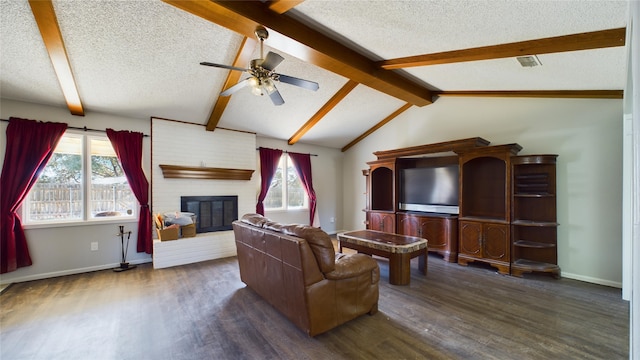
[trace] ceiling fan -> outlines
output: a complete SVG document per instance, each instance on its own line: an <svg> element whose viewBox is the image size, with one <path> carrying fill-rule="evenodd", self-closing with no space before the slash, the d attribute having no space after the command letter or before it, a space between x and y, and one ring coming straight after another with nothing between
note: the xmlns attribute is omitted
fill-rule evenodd
<svg viewBox="0 0 640 360"><path fill-rule="evenodd" d="M275 106L284 104L284 100L275 86L275 82L282 82L314 91L318 90L319 85L315 82L277 73L273 70L285 59L283 57L273 52L269 51L265 58L263 55L263 41L268 38L268 31L262 26L258 26L254 32L260 43L260 58L251 60L249 69L207 62L201 62L200 65L216 67L232 70L246 72L251 76L246 78L222 92L219 96L228 96L249 85L255 95L261 95L268 94Z"/></svg>

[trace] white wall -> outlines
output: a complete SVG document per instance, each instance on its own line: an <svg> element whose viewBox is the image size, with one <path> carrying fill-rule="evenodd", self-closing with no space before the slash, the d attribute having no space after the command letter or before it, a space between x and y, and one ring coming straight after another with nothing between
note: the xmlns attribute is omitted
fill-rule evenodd
<svg viewBox="0 0 640 360"><path fill-rule="evenodd" d="M629 359L640 359L640 307L640 49L637 42L640 37L640 3L632 0L629 4L629 17L627 34L628 54L628 80L625 89L625 117L631 119L629 126L632 132L631 145L625 155L629 157L630 161L626 162L630 168L627 173L629 182L625 194L630 200L628 206L625 210L630 212L629 216L625 216L626 222L625 254L630 253L625 259L627 263L625 267L625 294L631 301L630 308Z"/></svg>
<svg viewBox="0 0 640 360"><path fill-rule="evenodd" d="M257 137L257 146L283 150L293 152L314 154L319 156L311 156L313 183L317 198L317 207L316 212L319 216L320 226L323 230L330 234L338 232L343 229L343 203L342 168L343 154L339 149L335 149L313 145L298 143L289 146L287 141L261 137ZM309 224L309 210L283 212L279 211L265 211L265 216L275 221L286 223L294 223ZM257 175L259 180L259 157L256 151ZM255 192L258 194L260 189L259 181ZM333 217L334 222L330 222ZM255 205L253 211L255 212Z"/></svg>
<svg viewBox="0 0 640 360"><path fill-rule="evenodd" d="M346 152L344 160L344 198L345 228L350 229L363 229L365 198L361 195L365 190L365 181L360 170L367 168L366 162L377 159L372 152L479 136L494 144L518 143L524 148L519 154L558 154L557 174L558 238L558 260L563 276L606 285L620 287L622 279L621 271L622 143L622 100L491 98L443 98L431 105L420 108L412 108Z"/></svg>
<svg viewBox="0 0 640 360"><path fill-rule="evenodd" d="M24 226L33 265L0 276L0 284L24 281L115 267L120 263L121 249L118 225L125 225L125 231L131 230L132 234L128 248L127 261L134 263L150 262L150 255L136 252L137 234L137 221L112 221L74 226ZM75 127L85 127L95 129L113 128L115 130L129 130L150 134L149 120L117 117L98 113L87 112L84 117L74 116L66 109L2 99L0 109L1 118L17 117L44 121L63 122ZM150 141L148 137L143 139L143 167L147 176L149 175ZM0 161L3 162L6 144L6 122L0 122ZM90 242L98 242L99 251L90 251Z"/></svg>

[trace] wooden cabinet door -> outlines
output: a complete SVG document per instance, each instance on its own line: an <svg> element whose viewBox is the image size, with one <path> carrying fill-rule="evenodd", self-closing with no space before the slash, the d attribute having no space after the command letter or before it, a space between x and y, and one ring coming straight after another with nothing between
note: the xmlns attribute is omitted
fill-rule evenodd
<svg viewBox="0 0 640 360"><path fill-rule="evenodd" d="M420 237L428 239L428 246L430 250L446 247L447 243L445 235L445 228L443 220L440 218L429 217L410 215L400 215L398 218L398 233L404 235Z"/></svg>
<svg viewBox="0 0 640 360"><path fill-rule="evenodd" d="M482 223L461 220L459 223L460 226L459 231L459 253L478 258L482 258L482 244L483 234Z"/></svg>
<svg viewBox="0 0 640 360"><path fill-rule="evenodd" d="M431 252L436 252L443 256L447 262L457 262L458 246L458 223L457 218L449 217L423 215L407 214L399 213L396 220L398 234L421 237L428 240L428 250Z"/></svg>
<svg viewBox="0 0 640 360"><path fill-rule="evenodd" d="M438 218L427 218L421 218L419 229L419 236L428 239L428 246L429 250L448 250L448 245L447 241L448 237L446 233L446 225L444 219Z"/></svg>
<svg viewBox="0 0 640 360"><path fill-rule="evenodd" d="M380 231L391 233L395 233L396 232L395 219L395 214L383 214L382 217L382 227Z"/></svg>
<svg viewBox="0 0 640 360"><path fill-rule="evenodd" d="M483 257L488 259L497 260L508 262L510 261L510 249L508 225L502 224L485 223L483 233Z"/></svg>
<svg viewBox="0 0 640 360"><path fill-rule="evenodd" d="M382 217L380 213L374 212L370 212L369 215L369 229L381 231L382 223Z"/></svg>
<svg viewBox="0 0 640 360"><path fill-rule="evenodd" d="M370 212L369 229L374 230L392 233L395 233L395 214L384 213L376 212Z"/></svg>
<svg viewBox="0 0 640 360"><path fill-rule="evenodd" d="M397 226L398 234L410 236L420 236L419 233L420 222L418 217L413 216L404 214L398 216L398 224Z"/></svg>

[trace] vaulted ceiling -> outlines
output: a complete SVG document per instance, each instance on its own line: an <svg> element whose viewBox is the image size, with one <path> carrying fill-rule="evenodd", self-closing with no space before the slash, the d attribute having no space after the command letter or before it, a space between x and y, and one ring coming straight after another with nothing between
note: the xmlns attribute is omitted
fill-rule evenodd
<svg viewBox="0 0 640 360"><path fill-rule="evenodd" d="M182 0L90 1L47 1L3 0L0 4L0 97L69 108L70 113L80 116L89 111L143 119L158 117L206 125L207 131L223 128L254 132L262 136L287 140L291 144L300 141L344 150L412 107L434 106L441 96L468 96L621 98L626 78L625 31L628 1L513 1L509 0L359 1L294 0L264 1L186 1ZM315 92L283 83L275 83L286 103L275 107L268 96L256 96L244 88L229 97L219 97L221 92L247 77L248 73L198 65L203 61L248 68L250 60L261 57L254 31L258 24L269 30L264 49L280 54L285 60L275 68L278 73L315 81L321 86ZM542 65L523 68L515 57L533 54Z"/></svg>

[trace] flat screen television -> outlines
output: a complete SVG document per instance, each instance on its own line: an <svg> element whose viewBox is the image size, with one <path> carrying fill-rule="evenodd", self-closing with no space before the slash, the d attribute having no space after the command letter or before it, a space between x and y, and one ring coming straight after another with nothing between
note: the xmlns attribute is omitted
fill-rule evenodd
<svg viewBox="0 0 640 360"><path fill-rule="evenodd" d="M399 207L403 210L441 213L458 214L459 167L457 163L450 165L434 166L402 169L400 172L399 187L400 194L399 199L400 202Z"/></svg>

